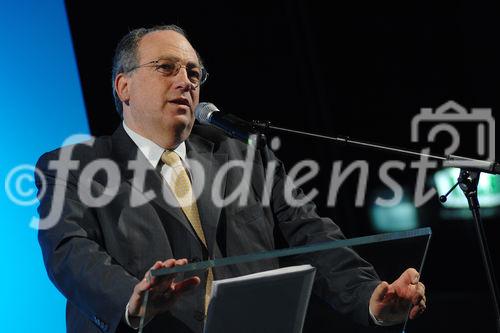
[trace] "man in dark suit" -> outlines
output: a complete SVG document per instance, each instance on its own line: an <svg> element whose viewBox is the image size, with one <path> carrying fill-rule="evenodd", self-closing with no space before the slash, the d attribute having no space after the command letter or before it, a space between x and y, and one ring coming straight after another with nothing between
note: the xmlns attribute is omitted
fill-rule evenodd
<svg viewBox="0 0 500 333"><path fill-rule="evenodd" d="M200 87L207 75L199 57L181 29L174 25L131 31L119 44L114 58L113 83L117 107L124 121L113 135L48 153L41 157L37 166L43 173L48 186L39 208L41 223L39 239L49 277L67 299L67 331L72 332L128 332L137 326L145 291L149 289L152 302L156 305L148 315L147 330L166 332L202 332L206 303L206 293L212 280L251 273L279 267L276 260L215 269L196 274L150 278L150 270L186 264L193 261L238 255L344 238L341 231L331 220L317 216L314 204L290 205L285 194L288 182L283 166L266 146L257 150L251 161L251 177L247 178L242 168L231 168L219 178L220 168L229 161L246 161L249 147L212 128L194 124L194 109L199 101ZM388 324L402 322L411 303L411 318L421 313L425 307L424 287L418 280L418 273L410 268L391 284L380 281L372 267L351 250L342 249L316 261L320 274L313 291L339 311L364 324ZM248 181L245 205L240 205L238 200L221 204L214 197L226 198L240 189L241 180ZM299 188L291 188L291 196L298 200L304 197ZM275 165L270 184L266 183L270 161ZM37 186L42 187L42 179L37 178Z"/></svg>

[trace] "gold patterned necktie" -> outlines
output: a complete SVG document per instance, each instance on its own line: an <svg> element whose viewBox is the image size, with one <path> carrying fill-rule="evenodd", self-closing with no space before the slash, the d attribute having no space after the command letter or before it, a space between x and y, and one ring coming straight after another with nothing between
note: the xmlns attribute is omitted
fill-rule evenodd
<svg viewBox="0 0 500 333"><path fill-rule="evenodd" d="M205 247L208 248L205 236L201 224L199 213L193 193L191 182L179 156L173 151L167 150L161 155L161 160L172 169L171 178L169 185L181 208L194 230L196 234ZM206 284L205 301L205 314L206 314L210 298L213 278L212 268L208 272Z"/></svg>

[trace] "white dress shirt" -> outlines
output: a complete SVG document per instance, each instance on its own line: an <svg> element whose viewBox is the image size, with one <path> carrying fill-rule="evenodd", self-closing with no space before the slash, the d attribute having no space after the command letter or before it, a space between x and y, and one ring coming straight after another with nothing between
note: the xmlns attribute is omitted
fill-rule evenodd
<svg viewBox="0 0 500 333"><path fill-rule="evenodd" d="M162 154L167 150L154 142L142 136L131 129L123 121L123 126L126 132L138 147L153 167L156 168L161 159ZM186 150L186 146L185 142L183 142L173 150L173 151L180 157L184 167L190 176L189 170L189 166L187 163ZM172 169L169 165L163 164L161 168L160 172L162 176L167 182L169 186L173 185L171 179Z"/></svg>

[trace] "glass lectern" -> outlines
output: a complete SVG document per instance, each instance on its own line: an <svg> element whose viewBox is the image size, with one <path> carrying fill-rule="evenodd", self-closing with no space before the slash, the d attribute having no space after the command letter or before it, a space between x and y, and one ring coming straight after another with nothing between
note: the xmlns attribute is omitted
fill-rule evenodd
<svg viewBox="0 0 500 333"><path fill-rule="evenodd" d="M411 332L411 323L408 323L408 314L400 318L399 324L377 327L368 313L369 294L380 281L394 282L407 268L415 268L422 276L424 263L431 236L430 227L413 230L308 244L302 246L283 248L255 253L246 253L236 256L214 258L210 260L189 263L187 265L153 271L151 276L158 277L175 276L175 280L180 281L193 276L200 276L201 282L194 290L187 293L182 302L191 302L193 311L185 304L179 316L195 316L203 332L207 319L217 323L211 327L219 327L214 331L243 333L258 332L289 333L302 332L304 321L299 318L305 312L300 309L308 308L303 331L329 332ZM223 288L225 304L214 309L215 300L203 302L206 287L213 292L212 280L224 282L228 279L239 277L243 279L250 274L271 272L276 269L286 267L305 267L304 264L314 268L311 296L298 298L304 284L295 280L277 279L268 284L246 282L231 288ZM143 314L139 328L139 332L148 332L148 328L157 318L157 301L148 291L143 303ZM209 269L213 278L207 280ZM353 323L366 321L363 326ZM165 326L165 333L170 332L169 328ZM177 311L173 305L172 311Z"/></svg>

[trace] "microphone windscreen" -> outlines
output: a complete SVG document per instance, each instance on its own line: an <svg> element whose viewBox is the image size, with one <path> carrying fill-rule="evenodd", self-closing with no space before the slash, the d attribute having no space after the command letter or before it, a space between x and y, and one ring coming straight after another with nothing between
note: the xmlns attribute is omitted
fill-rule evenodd
<svg viewBox="0 0 500 333"><path fill-rule="evenodd" d="M219 110L214 104L206 102L201 102L196 106L195 111L195 117L200 123L205 124L210 124L210 117L213 112L218 112Z"/></svg>

